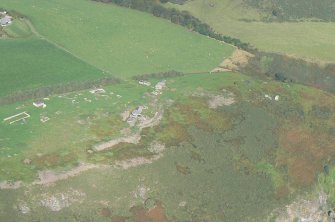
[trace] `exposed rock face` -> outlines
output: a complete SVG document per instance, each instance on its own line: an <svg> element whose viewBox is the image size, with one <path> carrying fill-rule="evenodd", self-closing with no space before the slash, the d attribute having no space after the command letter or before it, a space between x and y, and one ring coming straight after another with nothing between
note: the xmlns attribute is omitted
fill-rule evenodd
<svg viewBox="0 0 335 222"><path fill-rule="evenodd" d="M327 197L324 192L320 192L319 195L312 198L306 199L299 199L295 201L289 205L287 205L285 211L281 212L278 217L277 216L276 222L289 222L297 220L299 221L308 222L328 221L327 211L324 209L326 205Z"/></svg>
<svg viewBox="0 0 335 222"><path fill-rule="evenodd" d="M42 198L40 201L40 205L50 209L52 211L58 211L62 210L62 209L70 206L74 203L78 202L80 203L84 200L86 196L85 193L75 190L71 190L65 193L59 193L51 195L49 194L42 194Z"/></svg>
<svg viewBox="0 0 335 222"><path fill-rule="evenodd" d="M17 208L17 210L23 214L27 214L30 213L31 210L26 203L21 201L16 208Z"/></svg>
<svg viewBox="0 0 335 222"><path fill-rule="evenodd" d="M152 153L158 154L164 151L165 149L165 145L160 143L157 141L153 141L148 148L148 150Z"/></svg>
<svg viewBox="0 0 335 222"><path fill-rule="evenodd" d="M233 96L226 96L220 95L216 95L214 96L210 96L210 98L208 102L210 108L214 109L219 107L222 106L229 106L235 103L235 100Z"/></svg>

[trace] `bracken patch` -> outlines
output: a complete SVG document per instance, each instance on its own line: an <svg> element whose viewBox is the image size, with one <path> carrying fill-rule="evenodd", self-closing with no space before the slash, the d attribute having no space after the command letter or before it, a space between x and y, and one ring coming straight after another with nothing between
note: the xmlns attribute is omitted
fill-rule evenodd
<svg viewBox="0 0 335 222"><path fill-rule="evenodd" d="M276 161L278 166L283 166L287 167L287 172L289 179L294 185L299 186L307 186L312 184L318 172L322 167L323 162L328 160L332 156L335 154L331 146L331 141L333 141L329 136L319 132L315 132L309 129L301 128L287 128L280 131L279 141L280 149L278 153Z"/></svg>

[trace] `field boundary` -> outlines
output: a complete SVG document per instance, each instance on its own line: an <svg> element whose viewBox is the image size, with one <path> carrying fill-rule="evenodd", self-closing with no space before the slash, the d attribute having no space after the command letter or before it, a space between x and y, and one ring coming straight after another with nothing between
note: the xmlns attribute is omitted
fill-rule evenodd
<svg viewBox="0 0 335 222"><path fill-rule="evenodd" d="M10 125L22 120L24 120L31 117L26 111L24 112L22 112L8 117L3 119L4 123L5 122L11 121L9 123ZM23 117L20 117L21 116Z"/></svg>
<svg viewBox="0 0 335 222"><path fill-rule="evenodd" d="M70 51L64 47L53 41L52 41L41 34L40 34L30 20L26 18L23 18L23 19L26 23L30 29L33 34L34 35L40 39L45 41L59 49L74 57L83 62L101 71L106 73L111 74L109 71L102 69L101 68L96 66L85 60L79 56Z"/></svg>
<svg viewBox="0 0 335 222"><path fill-rule="evenodd" d="M0 97L0 105L4 105L11 104L16 102L23 101L30 99L36 99L45 97L49 96L53 94L61 94L88 89L94 87L109 85L116 84L121 82L121 80L112 76L99 79L88 81L72 82L65 84L60 84L42 87L34 89L23 91L19 91L12 94L6 96Z"/></svg>

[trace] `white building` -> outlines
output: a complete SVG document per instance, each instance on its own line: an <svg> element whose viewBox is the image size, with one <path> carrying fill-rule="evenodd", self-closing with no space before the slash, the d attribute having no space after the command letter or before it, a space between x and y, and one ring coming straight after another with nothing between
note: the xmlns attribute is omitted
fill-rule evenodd
<svg viewBox="0 0 335 222"><path fill-rule="evenodd" d="M147 108L143 106L139 106L134 110L133 110L127 120L128 123L133 126L136 122L137 118L141 116L143 109Z"/></svg>
<svg viewBox="0 0 335 222"><path fill-rule="evenodd" d="M38 108L45 108L48 106L43 102L39 102L41 101L37 102L34 102L33 105Z"/></svg>
<svg viewBox="0 0 335 222"><path fill-rule="evenodd" d="M139 83L141 85L149 86L152 84L149 82L144 80L140 80Z"/></svg>
<svg viewBox="0 0 335 222"><path fill-rule="evenodd" d="M107 92L103 89L101 88L100 88L98 89L90 90L90 93L95 94L102 94Z"/></svg>
<svg viewBox="0 0 335 222"><path fill-rule="evenodd" d="M6 15L2 18L0 18L0 24L2 27L10 25L12 22L12 17L7 15Z"/></svg>

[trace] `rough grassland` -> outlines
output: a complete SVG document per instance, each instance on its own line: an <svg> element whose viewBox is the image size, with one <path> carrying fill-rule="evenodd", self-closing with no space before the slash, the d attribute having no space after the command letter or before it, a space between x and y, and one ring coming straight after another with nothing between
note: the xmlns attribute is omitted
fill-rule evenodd
<svg viewBox="0 0 335 222"><path fill-rule="evenodd" d="M50 97L46 109L36 109L29 101L0 107L0 119L25 110L32 116L28 121L14 124L0 123L0 181L6 180L30 182L36 178L37 171L47 169L59 171L69 169L81 162L95 164L101 168L66 180L57 182L55 186L34 186L24 187L15 191L0 190L0 221L45 221L47 217L51 221L112 221L110 215L130 218L129 206L148 206L148 198L161 201L170 220L187 221L261 221L276 207L283 206L303 188L310 188L316 181L317 175L322 169L323 164L335 156L333 149L334 139L329 138L333 135L335 116L335 101L333 95L310 87L273 81L264 82L238 73L225 72L214 74L205 73L167 78L167 86L159 96L153 98L150 93L159 79L150 79L152 86L148 87L130 81L105 87L106 93L102 95L93 95L88 90ZM120 137L120 130L127 126L120 114L139 105L149 105L144 115L154 116L156 106L164 106L165 110L160 123L141 132L142 137L138 144L122 143L103 151L93 151L92 147L101 142ZM236 103L211 109L207 106L215 98L228 99L232 97ZM330 180L326 177L322 181L327 193L331 193ZM143 158L149 158L147 164L127 168L131 163L140 164ZM28 206L32 213L22 214L22 206ZM51 119L44 124L38 119L42 116L47 116ZM50 212L58 206L64 207L60 212ZM165 144L165 148L154 148L156 143ZM151 157L158 158L149 165ZM279 96L278 101L272 98Z"/></svg>
<svg viewBox="0 0 335 222"><path fill-rule="evenodd" d="M174 6L180 9L189 11L195 16L212 26L216 30L226 35L241 39L242 41L247 42L262 50L279 52L291 54L301 57L313 58L328 61L335 61L335 44L333 40L335 32L335 23L313 22L297 22L269 23L261 22L261 15L254 9L245 7L241 5L241 1L225 0L214 0L209 2L215 6L211 7L208 1L197 0L193 0L182 6ZM255 20L251 22L245 20Z"/></svg>
<svg viewBox="0 0 335 222"><path fill-rule="evenodd" d="M18 11L30 19L40 34L49 40L65 48L89 63L120 77L127 77L139 74L166 71L172 69L187 72L209 71L216 66L233 51L232 47L200 35L196 33L192 33L183 28L170 23L162 19L158 19L148 14L111 5L97 3L87 0L58 0L54 1L32 0L24 2L17 0L1 0L1 7Z"/></svg>
<svg viewBox="0 0 335 222"><path fill-rule="evenodd" d="M0 40L0 48L1 54L0 65L1 69L0 74L1 81L0 96L4 96L22 90L26 90L38 88L43 86L47 86L65 83L72 81L81 81L90 79L103 77L103 72L73 57L62 50L58 49L46 42L38 39L28 38L30 39L4 39Z"/></svg>

